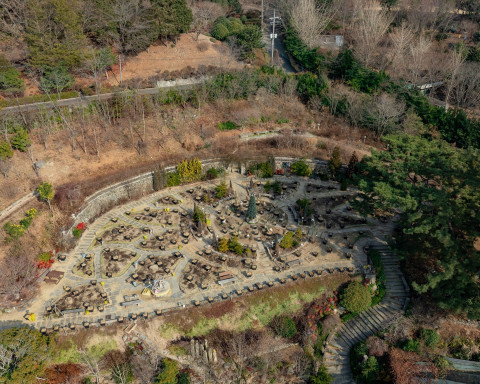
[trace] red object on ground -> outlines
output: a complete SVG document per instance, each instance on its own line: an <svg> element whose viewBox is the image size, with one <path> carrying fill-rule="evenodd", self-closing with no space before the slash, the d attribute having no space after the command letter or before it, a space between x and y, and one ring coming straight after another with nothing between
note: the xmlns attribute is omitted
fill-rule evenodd
<svg viewBox="0 0 480 384"><path fill-rule="evenodd" d="M77 229L82 230L85 228L85 224L86 223L83 222L79 223L76 227Z"/></svg>
<svg viewBox="0 0 480 384"><path fill-rule="evenodd" d="M46 262L42 261L40 261L37 263L37 267L40 269L46 269L50 268L54 261L55 260L51 259Z"/></svg>

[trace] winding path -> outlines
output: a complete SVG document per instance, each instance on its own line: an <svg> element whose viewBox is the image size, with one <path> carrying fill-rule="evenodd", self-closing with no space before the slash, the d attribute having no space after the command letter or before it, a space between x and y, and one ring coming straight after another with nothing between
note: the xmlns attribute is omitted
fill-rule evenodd
<svg viewBox="0 0 480 384"><path fill-rule="evenodd" d="M357 343L369 337L386 328L404 313L405 307L408 302L409 289L404 279L397 259L387 245L379 242L370 245L370 247L379 251L381 256L385 271L386 279L386 294L381 303L369 309L353 319L347 322L340 328L335 336L329 343L324 356L324 362L327 368L328 372L332 375L334 384L341 384L354 383L350 365L350 360L349 356L351 348Z"/></svg>

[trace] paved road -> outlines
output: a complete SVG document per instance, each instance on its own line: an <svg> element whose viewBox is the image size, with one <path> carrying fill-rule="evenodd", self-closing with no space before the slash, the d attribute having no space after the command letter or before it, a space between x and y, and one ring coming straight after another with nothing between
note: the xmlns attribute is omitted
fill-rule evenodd
<svg viewBox="0 0 480 384"><path fill-rule="evenodd" d="M274 49L278 50L280 58L280 62L279 66L287 73L295 73L296 71L291 64L290 60L286 52L285 47L283 43L283 34L284 30L282 26L276 25L275 28L275 33L277 34L277 38L274 42ZM269 23L265 23L262 32L262 41L270 58L272 52L270 35L272 32L272 27ZM273 16L273 11L266 11L266 18Z"/></svg>
<svg viewBox="0 0 480 384"><path fill-rule="evenodd" d="M91 96L83 96L75 98L71 98L54 101L42 102L28 104L16 106L6 107L0 110L0 115L22 112L26 112L44 109L51 109L57 107L62 107L78 105L87 105L91 102L108 100L116 96L128 95L136 92L141 95L150 95L158 93L162 90L169 89L188 89L195 85L200 84L205 80L202 79L191 79L190 84L176 85L165 85L160 87L139 89L134 91L133 90L129 90L113 93L107 93Z"/></svg>

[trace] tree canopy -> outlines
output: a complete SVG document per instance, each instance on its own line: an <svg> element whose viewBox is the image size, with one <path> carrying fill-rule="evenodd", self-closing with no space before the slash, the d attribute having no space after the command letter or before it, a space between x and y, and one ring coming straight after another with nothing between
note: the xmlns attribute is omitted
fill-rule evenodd
<svg viewBox="0 0 480 384"><path fill-rule="evenodd" d="M51 354L51 348L49 338L34 330L25 327L23 328L13 328L0 332L0 349L2 353L2 363L0 373L0 383L7 383L14 384L31 383L36 381L36 377L41 374Z"/></svg>
<svg viewBox="0 0 480 384"><path fill-rule="evenodd" d="M397 241L400 254L412 263L416 263L415 267L418 273L412 277L413 288L420 293L431 295L439 307L476 319L480 318L480 288L479 283L480 261L480 253L475 244L480 237L480 157L477 149L458 149L441 140L405 135L395 135L384 138L389 148L383 152L373 151L371 156L359 163L358 184L362 192L363 201L356 203L362 213L370 214L377 212L392 214L397 211L400 216L400 237Z"/></svg>

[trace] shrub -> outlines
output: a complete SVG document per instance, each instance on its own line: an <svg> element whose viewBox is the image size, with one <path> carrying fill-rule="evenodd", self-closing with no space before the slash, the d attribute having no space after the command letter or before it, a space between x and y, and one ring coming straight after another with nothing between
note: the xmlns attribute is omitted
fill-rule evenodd
<svg viewBox="0 0 480 384"><path fill-rule="evenodd" d="M227 130L233 130L239 128L239 124L238 126L235 122L229 121L225 121L227 122L222 122L218 123L218 129L222 131Z"/></svg>
<svg viewBox="0 0 480 384"><path fill-rule="evenodd" d="M434 346L439 342L440 338L439 334L434 330L432 329L422 329L420 333L422 338L427 346L432 347L430 346Z"/></svg>
<svg viewBox="0 0 480 384"><path fill-rule="evenodd" d="M291 167L291 171L298 176L304 176L308 177L310 176L312 172L310 168L303 158L302 160L298 160L293 163Z"/></svg>
<svg viewBox="0 0 480 384"><path fill-rule="evenodd" d="M280 194L282 191L282 187L280 182L279 181L275 181L272 185L273 192L276 194Z"/></svg>
<svg viewBox="0 0 480 384"><path fill-rule="evenodd" d="M215 168L209 168L206 173L206 179L209 180L216 179L219 175L219 173L217 169Z"/></svg>
<svg viewBox="0 0 480 384"><path fill-rule="evenodd" d="M202 165L200 161L196 158L189 160L183 160L177 167L177 171L181 182L192 182L200 179L201 174L202 170Z"/></svg>
<svg viewBox="0 0 480 384"><path fill-rule="evenodd" d="M420 343L418 340L414 339L408 339L403 342L401 346L404 351L413 352L418 352L420 347Z"/></svg>
<svg viewBox="0 0 480 384"><path fill-rule="evenodd" d="M340 150L338 146L336 146L333 151L328 163L329 168L332 174L332 176L336 177L342 165L340 155Z"/></svg>
<svg viewBox="0 0 480 384"><path fill-rule="evenodd" d="M219 252L224 253L228 251L229 250L228 241L226 238L221 238L218 240L218 244L217 248Z"/></svg>
<svg viewBox="0 0 480 384"><path fill-rule="evenodd" d="M194 222L198 224L199 223L201 222L206 223L206 216L202 209L195 205L194 207L193 218Z"/></svg>
<svg viewBox="0 0 480 384"><path fill-rule="evenodd" d="M26 152L31 143L28 133L25 129L21 128L18 128L15 135L11 138L11 145L13 149L16 149L22 152Z"/></svg>
<svg viewBox="0 0 480 384"><path fill-rule="evenodd" d="M20 78L20 72L14 67L10 63L3 55L0 55L0 91L7 95L16 94L23 92L25 88L24 80Z"/></svg>
<svg viewBox="0 0 480 384"><path fill-rule="evenodd" d="M275 319L274 318L273 325L273 329L275 333L279 336L286 338L291 338L296 335L297 331L297 329L295 323L292 318L291 318L287 316L282 316Z"/></svg>
<svg viewBox="0 0 480 384"><path fill-rule="evenodd" d="M49 252L43 252L39 255L38 259L43 262L45 263L49 261L51 258L51 253Z"/></svg>
<svg viewBox="0 0 480 384"><path fill-rule="evenodd" d="M71 87L74 82L74 77L70 74L65 66L61 66L46 70L41 78L40 83L40 87L45 93L49 93L54 92L61 93L65 89Z"/></svg>
<svg viewBox="0 0 480 384"><path fill-rule="evenodd" d="M359 313L369 308L371 304L371 297L369 288L365 286L359 282L353 281L348 284L341 296L340 304L349 311L355 313Z"/></svg>
<svg viewBox="0 0 480 384"><path fill-rule="evenodd" d="M178 172L172 172L167 174L167 181L166 183L167 187L176 186L181 184L180 176L179 176Z"/></svg>
<svg viewBox="0 0 480 384"><path fill-rule="evenodd" d="M220 199L226 196L228 192L228 189L226 184L224 181L215 187L216 195L217 198Z"/></svg>
<svg viewBox="0 0 480 384"><path fill-rule="evenodd" d="M288 231L283 237L279 244L280 247L284 249L288 249L292 247L293 245L293 232L289 231Z"/></svg>
<svg viewBox="0 0 480 384"><path fill-rule="evenodd" d="M82 234L82 230L79 229L75 227L75 228L72 229L72 232L75 238L79 239L80 238Z"/></svg>
<svg viewBox="0 0 480 384"><path fill-rule="evenodd" d="M233 237L229 239L227 243L228 245L228 249L238 255L242 255L244 253L245 249L238 241L238 238L234 236Z"/></svg>
<svg viewBox="0 0 480 384"><path fill-rule="evenodd" d="M270 191L272 187L270 181L267 181L265 185L264 184L264 189L266 193L270 193Z"/></svg>
<svg viewBox="0 0 480 384"><path fill-rule="evenodd" d="M157 384L177 384L177 376L179 372L178 366L176 361L169 359L164 358L162 362L161 372L158 375L155 382Z"/></svg>
<svg viewBox="0 0 480 384"><path fill-rule="evenodd" d="M4 224L4 229L8 236L13 239L17 239L21 237L25 232L25 228L19 224L13 224L9 222L8 222Z"/></svg>
<svg viewBox="0 0 480 384"><path fill-rule="evenodd" d="M327 371L326 366L322 364L319 368L317 372L314 376L310 376L309 381L310 384L329 384L331 383L333 379L332 378Z"/></svg>
<svg viewBox="0 0 480 384"><path fill-rule="evenodd" d="M0 160L7 160L7 159L12 157L13 155L13 151L10 145L7 141L0 141Z"/></svg>
<svg viewBox="0 0 480 384"><path fill-rule="evenodd" d="M182 372L178 377L178 384L190 384L190 376L189 372Z"/></svg>

